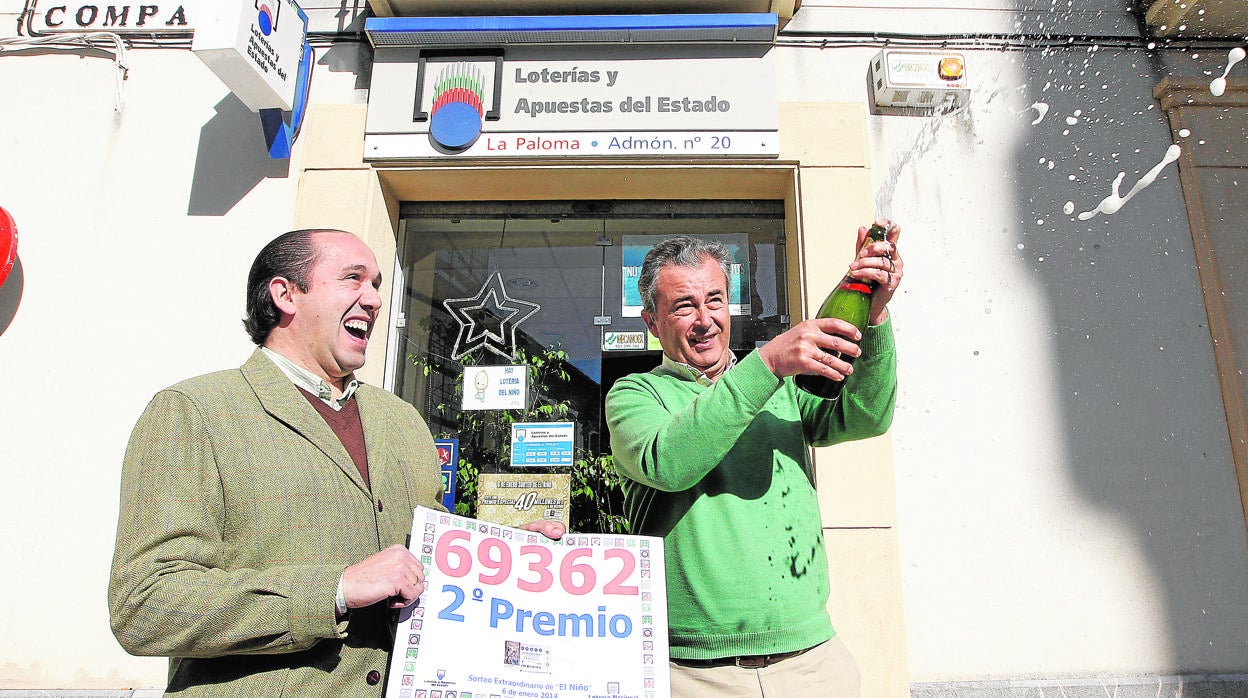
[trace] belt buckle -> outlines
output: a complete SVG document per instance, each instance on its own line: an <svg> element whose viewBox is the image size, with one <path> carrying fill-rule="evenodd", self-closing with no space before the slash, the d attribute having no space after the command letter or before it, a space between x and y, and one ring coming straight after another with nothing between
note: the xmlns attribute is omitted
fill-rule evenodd
<svg viewBox="0 0 1248 698"><path fill-rule="evenodd" d="M768 667L768 656L764 655L756 655L752 656L739 656L734 658L734 663L737 667L751 669L758 669Z"/></svg>

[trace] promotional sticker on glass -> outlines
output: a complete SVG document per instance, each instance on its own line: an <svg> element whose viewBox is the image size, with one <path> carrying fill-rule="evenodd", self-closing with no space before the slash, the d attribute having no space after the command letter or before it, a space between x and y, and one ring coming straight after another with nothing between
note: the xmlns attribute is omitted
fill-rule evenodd
<svg viewBox="0 0 1248 698"><path fill-rule="evenodd" d="M462 410L495 410L524 409L526 404L528 376L526 367L522 365L507 365L503 366L464 366L464 386L462 400Z"/></svg>
<svg viewBox="0 0 1248 698"><path fill-rule="evenodd" d="M561 521L566 525L570 525L571 475L567 473L527 472L523 473L479 473L477 483L477 506L476 517L481 520L512 526L518 526L540 519Z"/></svg>
<svg viewBox="0 0 1248 698"><path fill-rule="evenodd" d="M457 466L458 468L458 450L459 446L458 439L435 439L435 447L438 454L443 486L443 495L442 504L449 510L454 511L455 505Z"/></svg>
<svg viewBox="0 0 1248 698"><path fill-rule="evenodd" d="M513 423L511 429L512 445L510 466L515 467L544 467L571 466L573 462L573 453L575 426L573 422L550 422L546 423Z"/></svg>
<svg viewBox="0 0 1248 698"><path fill-rule="evenodd" d="M602 351L642 350L646 349L646 332L618 331L608 331L603 333Z"/></svg>

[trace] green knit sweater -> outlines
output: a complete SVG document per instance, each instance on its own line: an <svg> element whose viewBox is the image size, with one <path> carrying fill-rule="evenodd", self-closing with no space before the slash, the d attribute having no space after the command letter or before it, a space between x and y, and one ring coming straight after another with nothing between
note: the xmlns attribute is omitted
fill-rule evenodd
<svg viewBox="0 0 1248 698"><path fill-rule="evenodd" d="M754 351L708 386L664 366L618 380L607 394L606 411L615 463L624 476L627 509L633 533L664 537L671 657L693 659L777 653L811 647L835 635L826 608L830 588L820 515L808 445L819 446L883 434L890 426L896 392L895 351L890 323L864 331L861 355L839 401L825 401L798 390L791 379L777 379Z"/></svg>

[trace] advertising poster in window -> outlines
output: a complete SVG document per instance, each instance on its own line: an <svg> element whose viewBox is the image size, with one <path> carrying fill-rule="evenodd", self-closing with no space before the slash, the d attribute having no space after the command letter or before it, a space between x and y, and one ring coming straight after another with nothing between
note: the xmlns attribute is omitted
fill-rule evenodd
<svg viewBox="0 0 1248 698"><path fill-rule="evenodd" d="M523 409L527 400L528 376L526 367L522 365L504 365L500 366L465 366L464 371L464 387L461 409L466 410L496 410Z"/></svg>
<svg viewBox="0 0 1248 698"><path fill-rule="evenodd" d="M456 493L459 439L435 439L435 445L438 455L443 487L443 495L442 504L450 511L454 511Z"/></svg>
<svg viewBox="0 0 1248 698"><path fill-rule="evenodd" d="M570 525L571 474L547 473L518 474L512 473L480 473L477 479L477 517L484 521L516 526L540 519L556 520Z"/></svg>
<svg viewBox="0 0 1248 698"><path fill-rule="evenodd" d="M625 317L641 317L642 303L638 287L638 281L645 256L653 246L670 236L636 235L624 235L623 240L622 283L622 304L621 315ZM727 247L733 259L729 281L729 309L731 315L750 315L750 283L748 238L746 234L728 234L724 235L700 235L704 239L719 241Z"/></svg>
<svg viewBox="0 0 1248 698"><path fill-rule="evenodd" d="M669 694L666 595L661 538L610 534L571 534L553 542L540 534L417 507L414 514L411 548L425 566L428 588L416 604L406 609L399 620L386 695L401 698L586 698L597 696L628 698L667 698Z"/></svg>
<svg viewBox="0 0 1248 698"><path fill-rule="evenodd" d="M510 463L511 467L531 467L548 468L562 466L571 467L573 463L575 425L571 422L518 422L511 425L511 452Z"/></svg>

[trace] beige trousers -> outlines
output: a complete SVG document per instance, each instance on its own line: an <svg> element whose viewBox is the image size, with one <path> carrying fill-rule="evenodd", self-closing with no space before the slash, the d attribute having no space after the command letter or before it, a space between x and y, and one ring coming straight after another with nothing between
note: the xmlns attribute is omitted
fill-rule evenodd
<svg viewBox="0 0 1248 698"><path fill-rule="evenodd" d="M860 698L860 678L856 663L843 643L837 636L805 653L760 669L748 669L730 665L719 667L686 667L671 661L670 668L671 694L673 698Z"/></svg>

